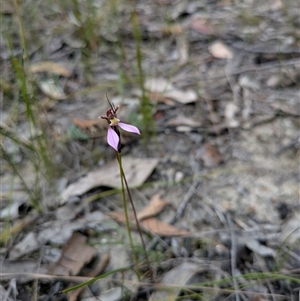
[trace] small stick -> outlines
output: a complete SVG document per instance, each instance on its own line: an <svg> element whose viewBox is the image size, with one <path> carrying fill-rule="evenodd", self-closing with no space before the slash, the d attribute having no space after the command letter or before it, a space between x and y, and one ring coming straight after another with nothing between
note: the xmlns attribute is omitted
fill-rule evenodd
<svg viewBox="0 0 300 301"><path fill-rule="evenodd" d="M188 204L191 200L191 199L194 194L196 189L200 182L200 181L199 177L198 179L194 179L194 180L187 193L177 209L177 210L174 216L169 223L172 224L176 223L178 219L182 217Z"/></svg>
<svg viewBox="0 0 300 301"><path fill-rule="evenodd" d="M177 220L182 217L187 206L195 192L196 189L200 182L200 180L197 176L198 166L197 164L194 173L194 178L193 182L184 198L177 209L177 210L175 214L169 223L169 224L173 224L176 223ZM154 248L157 243L162 239L158 237L154 237L148 244L147 246L147 250L150 250ZM192 166L194 166L193 163Z"/></svg>
<svg viewBox="0 0 300 301"><path fill-rule="evenodd" d="M283 67L288 66L292 66L300 63L300 60L298 59L289 59L291 60L287 60L284 62L275 63L273 62L267 63L259 67L255 66L247 66L243 68L243 67L238 70L232 72L228 74L221 75L209 77L200 77L199 79L203 81L221 79L230 76L238 75L246 72L257 71L267 70L269 69Z"/></svg>
<svg viewBox="0 0 300 301"><path fill-rule="evenodd" d="M237 294L238 288L237 281L235 277L239 275L238 274L236 268L236 263L237 249L237 245L236 236L233 229L233 225L230 213L228 213L226 214L227 222L229 227L231 238L231 251L230 249L231 257L231 270L233 278L234 279L232 279L235 291L236 291L235 298L236 301L240 301L240 297L238 293Z"/></svg>

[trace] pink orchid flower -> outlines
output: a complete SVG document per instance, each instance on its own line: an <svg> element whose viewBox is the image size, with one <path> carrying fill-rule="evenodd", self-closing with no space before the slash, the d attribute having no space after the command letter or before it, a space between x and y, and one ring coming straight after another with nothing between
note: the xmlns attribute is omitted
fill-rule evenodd
<svg viewBox="0 0 300 301"><path fill-rule="evenodd" d="M106 115L107 116L101 116L98 118L106 119L109 125L107 133L107 140L108 144L118 152L120 152L121 146L120 139L120 135L119 128L120 128L128 132L130 132L135 133L140 135L140 132L138 128L132 125L120 122L120 121L117 117L117 112L119 108L119 106L115 107L114 105L110 103L111 107L111 108L107 110Z"/></svg>

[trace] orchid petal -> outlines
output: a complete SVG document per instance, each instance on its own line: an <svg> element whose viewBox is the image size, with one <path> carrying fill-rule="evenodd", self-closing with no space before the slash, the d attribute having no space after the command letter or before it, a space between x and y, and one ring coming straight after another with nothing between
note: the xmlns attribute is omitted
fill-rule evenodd
<svg viewBox="0 0 300 301"><path fill-rule="evenodd" d="M140 135L140 132L138 128L132 125L127 124L119 122L118 125L121 128L126 131L138 134Z"/></svg>
<svg viewBox="0 0 300 301"><path fill-rule="evenodd" d="M107 136L107 143L113 148L117 151L118 151L119 137L117 133L110 127L108 127Z"/></svg>

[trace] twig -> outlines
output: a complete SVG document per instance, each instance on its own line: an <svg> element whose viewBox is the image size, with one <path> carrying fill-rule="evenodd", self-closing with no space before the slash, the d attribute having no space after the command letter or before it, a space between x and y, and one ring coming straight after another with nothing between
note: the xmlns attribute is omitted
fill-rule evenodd
<svg viewBox="0 0 300 301"><path fill-rule="evenodd" d="M161 289L165 289L169 290L173 288L175 288L192 289L190 290L196 289L196 290L200 289L204 291L214 291L226 293L231 293L236 292L237 294L250 295L248 296L257 295L257 292L253 291L244 291L240 290L234 291L230 289L215 287L217 286L202 286L198 284L194 285L188 285L168 284L155 284L155 285L144 282L138 282L130 280L125 280L121 284L127 283L132 285L136 285L138 287L143 286L144 288L147 287L151 287L157 290ZM286 298L286 296L281 294L261 293L260 294L267 297L272 296L280 298ZM121 281L117 281L115 282L119 282Z"/></svg>
<svg viewBox="0 0 300 301"><path fill-rule="evenodd" d="M195 178L187 193L177 209L177 210L174 216L169 223L172 224L176 223L178 219L182 217L187 206L195 192L196 189L200 182L200 180L198 177L196 180Z"/></svg>
<svg viewBox="0 0 300 301"><path fill-rule="evenodd" d="M8 301L13 300L10 297L10 295L13 295L14 300L16 300L17 293L15 292L17 291L16 284L16 278L12 278L10 281L9 286L6 292L4 291L2 294L3 300L1 301Z"/></svg>
<svg viewBox="0 0 300 301"><path fill-rule="evenodd" d="M182 217L186 208L192 197L195 193L196 189L200 182L200 178L198 177L199 171L199 166L198 162L195 162L194 159L190 161L190 165L192 169L194 174L193 177L193 182L184 198L177 209L177 210L174 216L170 222L168 223L172 224L176 223L177 220Z"/></svg>
<svg viewBox="0 0 300 301"><path fill-rule="evenodd" d="M215 202L205 193L203 189L201 189L198 193L199 196L207 201L209 205L211 205L214 211L223 225L225 225L226 224L225 211L222 207L223 206L219 205Z"/></svg>
<svg viewBox="0 0 300 301"><path fill-rule="evenodd" d="M272 46L266 47L266 45L265 44L259 45L243 45L244 43L237 42L232 44L232 47L240 51L241 50L245 51L246 52L261 54L273 54L277 56L283 55L286 54L299 54L299 50L298 46L297 48L292 47L288 49L279 49Z"/></svg>
<svg viewBox="0 0 300 301"><path fill-rule="evenodd" d="M237 243L235 233L234 234L232 219L230 213L227 213L226 216L227 222L229 227L231 238L231 251L230 249L231 257L231 270L233 278L232 280L233 282L235 292L236 290L235 299L236 301L240 301L240 297L238 293L237 294L238 288L237 281L235 277L238 276L239 276L237 272L236 265L237 247Z"/></svg>
<svg viewBox="0 0 300 301"><path fill-rule="evenodd" d="M182 217L187 206L195 192L197 187L199 184L201 180L198 176L198 172L197 172L199 167L198 164L194 164L192 163L191 165L194 169L194 180L187 193L180 204L175 214L169 223L169 224L173 224L177 222L178 219ZM147 246L147 250L149 250L155 247L155 245L159 242L160 238L159 237L155 237L149 242Z"/></svg>
<svg viewBox="0 0 300 301"><path fill-rule="evenodd" d="M277 151L276 152L274 155L276 157L278 157L282 155L283 153L292 148L299 148L300 146L300 134L298 134L290 143L282 147Z"/></svg>
<svg viewBox="0 0 300 301"><path fill-rule="evenodd" d="M221 79L225 77L237 75L247 72L258 71L267 70L269 69L283 67L288 66L292 66L298 64L300 64L300 60L298 59L289 59L291 60L287 60L284 62L273 62L267 63L261 66L250 66L242 68L239 69L228 74L221 75L210 77L200 77L200 80L204 81L211 80Z"/></svg>
<svg viewBox="0 0 300 301"><path fill-rule="evenodd" d="M275 293L272 285L270 281L268 280L270 279L266 279L266 282L270 292L271 292L271 294L273 301L277 301L276 300L274 296ZM259 262L259 260L257 260L260 267L264 274L265 273L267 272L265 268L264 270L264 268ZM254 254L257 259L258 255L254 253Z"/></svg>
<svg viewBox="0 0 300 301"><path fill-rule="evenodd" d="M147 251L149 251L153 249L156 245L157 243L161 243L161 245L165 247L166 250L169 246L162 238L157 235L155 236L154 236L152 240L148 243L146 247Z"/></svg>

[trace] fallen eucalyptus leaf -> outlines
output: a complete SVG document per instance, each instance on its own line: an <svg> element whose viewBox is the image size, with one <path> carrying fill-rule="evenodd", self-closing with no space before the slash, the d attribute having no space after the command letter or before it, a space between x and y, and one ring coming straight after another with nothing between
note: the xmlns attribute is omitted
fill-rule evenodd
<svg viewBox="0 0 300 301"><path fill-rule="evenodd" d="M63 65L59 63L48 61L40 61L42 62L33 63L29 68L32 73L47 72L60 75L65 77L69 77L71 74L69 70Z"/></svg>
<svg viewBox="0 0 300 301"><path fill-rule="evenodd" d="M191 103L196 101L198 97L196 92L195 91L191 89L183 90L175 89L171 89L173 90L167 91L163 94L164 96L164 97L172 99L180 103L185 104Z"/></svg>
<svg viewBox="0 0 300 301"><path fill-rule="evenodd" d="M149 92L158 93L163 93L174 89L174 86L167 80L163 78L148 78L145 83L145 89L149 91Z"/></svg>
<svg viewBox="0 0 300 301"><path fill-rule="evenodd" d="M201 126L201 122L199 120L193 119L192 118L181 115L178 116L173 118L169 120L168 119L167 125L172 126L185 126L194 127L196 128Z"/></svg>
<svg viewBox="0 0 300 301"><path fill-rule="evenodd" d="M40 244L53 243L51 244L64 245L71 236L73 232L77 231L91 228L95 229L99 228L108 230L113 228L114 226L106 217L104 214L99 211L94 211L93 213L87 214L82 218L78 218L71 222L68 220L60 220L50 221L45 223L40 226L40 230L37 239Z"/></svg>
<svg viewBox="0 0 300 301"><path fill-rule="evenodd" d="M87 240L87 237L75 231L72 235L64 247L63 247L61 256L58 262L53 265L50 265L49 272L52 275L58 275L67 276L72 275L70 276L78 275L80 271L84 266L85 264L89 263L92 259L97 253L96 249L86 244Z"/></svg>
<svg viewBox="0 0 300 301"><path fill-rule="evenodd" d="M221 41L216 41L209 46L209 51L213 57L220 59L232 59L233 57L233 53L231 49Z"/></svg>
<svg viewBox="0 0 300 301"><path fill-rule="evenodd" d="M81 300L84 301L100 301L98 300L105 301L115 301L122 300L123 291L121 287L116 287L102 292L99 296L95 297L91 297L83 299Z"/></svg>
<svg viewBox="0 0 300 301"><path fill-rule="evenodd" d="M46 274L47 270L46 266L42 265L34 259L14 260L3 260L3 258L0 258L2 264L1 265L1 281L2 281L13 278L17 278L18 282L18 284L23 283L25 283L34 279L34 276L30 274L40 273L38 274Z"/></svg>
<svg viewBox="0 0 300 301"><path fill-rule="evenodd" d="M137 216L139 220L141 220L155 215L161 212L168 203L168 202L162 199L161 199L159 194L155 194L151 199L148 205L138 212Z"/></svg>
<svg viewBox="0 0 300 301"><path fill-rule="evenodd" d="M20 207L26 204L24 203L26 202L16 202L12 204L9 204L7 207L0 210L0 220L5 220L10 219L8 220L12 221L20 217Z"/></svg>
<svg viewBox="0 0 300 301"><path fill-rule="evenodd" d="M271 249L271 248L261 244L255 239L249 238L249 237L245 239L245 242L244 242L248 249L249 249L253 252L263 257L270 257L275 258L276 254L275 250Z"/></svg>
<svg viewBox="0 0 300 301"><path fill-rule="evenodd" d="M41 91L46 95L55 100L61 100L66 98L66 96L61 86L60 86L51 79L47 79L49 80L45 80L38 82L38 85Z"/></svg>
<svg viewBox="0 0 300 301"><path fill-rule="evenodd" d="M16 259L17 259L30 252L32 252L38 249L39 248L39 244L36 238L36 234L32 232L30 232L17 244L13 246L9 253L9 259L13 260Z"/></svg>
<svg viewBox="0 0 300 301"><path fill-rule="evenodd" d="M81 178L77 181L69 185L62 193L62 203L64 203L72 196L79 196L96 187L103 186L117 188L121 187L119 168L117 160L115 160L102 167L98 170L90 172L85 176ZM141 185L149 176L151 174L158 163L158 159L144 159L140 158L124 157L122 160L124 173L125 173L129 186L133 187Z"/></svg>
<svg viewBox="0 0 300 301"><path fill-rule="evenodd" d="M215 167L220 165L223 161L223 157L220 153L216 146L215 146L212 144L208 143L204 145L197 151L197 157L201 159L205 167Z"/></svg>
<svg viewBox="0 0 300 301"><path fill-rule="evenodd" d="M204 19L200 14L195 14L192 18L189 25L191 29L192 29L197 32L204 35L212 35L215 33L214 29L208 20Z"/></svg>
<svg viewBox="0 0 300 301"><path fill-rule="evenodd" d="M0 286L0 300L10 301L14 301L13 300L9 295L9 292L6 290L5 289L1 284Z"/></svg>
<svg viewBox="0 0 300 301"><path fill-rule="evenodd" d="M93 265L93 269L92 267L89 271L84 271L83 275L81 276L90 277L95 277L102 273L104 271L108 264L110 260L110 255L108 252L103 255L96 265ZM82 287L77 289L69 292L68 295L68 301L76 301L78 297L85 288L84 286ZM102 296L101 299L103 301ZM113 300L115 299L111 299L109 300Z"/></svg>
<svg viewBox="0 0 300 301"><path fill-rule="evenodd" d="M103 119L95 119L87 120L81 119L74 117L73 116L72 121L76 126L77 126L83 129L87 129L91 127L96 126L102 123L103 125Z"/></svg>
<svg viewBox="0 0 300 301"><path fill-rule="evenodd" d="M147 230L152 233L156 235L163 236L185 236L190 234L187 230L181 229L152 217L148 218L141 221L141 225Z"/></svg>
<svg viewBox="0 0 300 301"><path fill-rule="evenodd" d="M176 287L171 287L168 289L159 289L154 292L150 297L149 301L175 301L177 298L181 290L180 286L188 285L200 270L199 266L197 264L188 262L184 262L171 270L164 275L160 283L161 284L166 286L171 285L173 286L176 285Z"/></svg>

